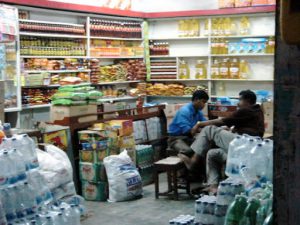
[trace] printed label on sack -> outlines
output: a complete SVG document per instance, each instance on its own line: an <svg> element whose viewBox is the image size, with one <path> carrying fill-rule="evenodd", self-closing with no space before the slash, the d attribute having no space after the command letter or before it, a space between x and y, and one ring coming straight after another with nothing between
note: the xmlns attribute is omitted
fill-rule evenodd
<svg viewBox="0 0 300 225"><path fill-rule="evenodd" d="M128 178L126 179L127 185L127 189L129 194L132 191L133 192L142 188L142 184L141 179L139 176L133 176L135 177Z"/></svg>

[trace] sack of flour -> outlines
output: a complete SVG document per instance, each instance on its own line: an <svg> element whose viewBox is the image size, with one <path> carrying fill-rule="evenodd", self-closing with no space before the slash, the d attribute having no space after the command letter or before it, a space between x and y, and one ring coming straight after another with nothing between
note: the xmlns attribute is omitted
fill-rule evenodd
<svg viewBox="0 0 300 225"><path fill-rule="evenodd" d="M137 169L128 155L126 149L118 155L112 155L104 158L104 164L107 174L109 186L109 197L108 201L112 202L116 202L129 200L134 199L139 197L143 194L141 177Z"/></svg>

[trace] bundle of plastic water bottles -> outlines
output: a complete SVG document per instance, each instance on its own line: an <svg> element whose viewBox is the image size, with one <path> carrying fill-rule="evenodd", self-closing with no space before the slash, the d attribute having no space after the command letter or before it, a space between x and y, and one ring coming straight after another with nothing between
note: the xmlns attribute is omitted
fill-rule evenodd
<svg viewBox="0 0 300 225"><path fill-rule="evenodd" d="M0 225L15 224L21 225L22 224L27 225L31 224L44 225L61 225L66 224L71 225L80 225L80 213L78 205L72 205L62 202L53 202L53 198L51 192L45 183L44 177L39 174L39 165L34 142L28 135L24 134L25 135L15 135L10 138L4 138L0 146Z"/></svg>
<svg viewBox="0 0 300 225"><path fill-rule="evenodd" d="M181 215L169 221L169 224L172 225L195 225L194 220L194 216L188 215Z"/></svg>

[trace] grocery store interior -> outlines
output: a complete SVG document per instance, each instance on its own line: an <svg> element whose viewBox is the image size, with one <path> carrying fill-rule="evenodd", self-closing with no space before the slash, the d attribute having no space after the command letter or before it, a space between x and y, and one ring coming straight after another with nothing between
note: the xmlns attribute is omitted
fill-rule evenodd
<svg viewBox="0 0 300 225"><path fill-rule="evenodd" d="M163 0L87 0L1 0L0 8L0 224L53 225L94 225L98 224L115 225L234 225L300 224L295 205L300 203L298 194L300 149L299 139L300 131L300 30L300 5L298 1L252 0L215 0L205 1Z"/></svg>

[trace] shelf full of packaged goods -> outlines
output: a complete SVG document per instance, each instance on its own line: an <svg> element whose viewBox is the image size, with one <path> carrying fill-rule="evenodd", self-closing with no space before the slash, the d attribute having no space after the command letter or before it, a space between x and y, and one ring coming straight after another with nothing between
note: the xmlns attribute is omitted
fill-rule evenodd
<svg viewBox="0 0 300 225"><path fill-rule="evenodd" d="M59 38L74 38L83 39L87 39L87 36L80 35L66 34L59 34L47 33L43 33L27 32L20 32L19 34L22 36L39 37L47 37L52 38L50 37Z"/></svg>
<svg viewBox="0 0 300 225"><path fill-rule="evenodd" d="M19 22L35 23L43 24L58 25L74 26L80 27L84 27L84 25L82 24L65 23L63 22L55 22L45 21L35 20L23 19L19 19Z"/></svg>
<svg viewBox="0 0 300 225"><path fill-rule="evenodd" d="M211 81L221 81L236 82L272 82L275 80L271 79L211 79Z"/></svg>
<svg viewBox="0 0 300 225"><path fill-rule="evenodd" d="M274 34L257 35L252 35L248 34L250 35L237 35L221 36L211 36L212 39L226 38L231 39L248 38L257 38L270 37L274 37Z"/></svg>
<svg viewBox="0 0 300 225"><path fill-rule="evenodd" d="M84 69L80 70L82 69L79 69L75 70L25 70L22 72L30 74L33 73L70 73L85 72L91 72L91 70L86 70Z"/></svg>
<svg viewBox="0 0 300 225"><path fill-rule="evenodd" d="M150 79L147 81L152 82L197 82L206 81L210 81L210 79Z"/></svg>
<svg viewBox="0 0 300 225"><path fill-rule="evenodd" d="M58 85L41 85L27 86L23 86L20 88L27 89L33 89L37 88L42 89L59 88L61 85L57 84Z"/></svg>
<svg viewBox="0 0 300 225"><path fill-rule="evenodd" d="M211 95L210 98L222 98L223 97L224 98L225 97L237 99L240 97L238 96L226 96L222 95L224 96L220 95Z"/></svg>
<svg viewBox="0 0 300 225"><path fill-rule="evenodd" d="M137 100L138 98L139 97L123 96L125 97L120 97L104 98L103 98L98 101L105 102L109 102L118 101L122 101Z"/></svg>
<svg viewBox="0 0 300 225"><path fill-rule="evenodd" d="M191 95L177 96L160 96L154 95L150 95L146 97L149 98L167 98L171 99L172 97L172 99L185 98L190 98L193 96Z"/></svg>
<svg viewBox="0 0 300 225"><path fill-rule="evenodd" d="M51 104L42 104L40 105L36 105L26 106L22 106L22 108L23 110L28 109L36 109L47 108L51 107Z"/></svg>
<svg viewBox="0 0 300 225"><path fill-rule="evenodd" d="M19 57L24 58L40 58L55 59L60 59L71 58L86 59L90 58L91 57L83 56L48 56L40 55L42 56L31 55L33 56L29 55L22 55Z"/></svg>
<svg viewBox="0 0 300 225"><path fill-rule="evenodd" d="M111 37L102 37L98 36L100 37L95 36L91 36L90 39L103 40L116 40L131 41L143 41L143 38L127 38Z"/></svg>
<svg viewBox="0 0 300 225"><path fill-rule="evenodd" d="M157 69L170 68L177 68L177 66L152 66L149 68L153 69Z"/></svg>
<svg viewBox="0 0 300 225"><path fill-rule="evenodd" d="M270 56L274 56L274 54L272 53L255 53L251 54L213 54L210 56L215 57L244 57L242 56L247 57L257 57Z"/></svg>
<svg viewBox="0 0 300 225"><path fill-rule="evenodd" d="M138 83L142 81L138 80L133 80L131 81L117 81L107 82L103 82L96 84L92 84L90 85L95 86L110 85L123 84Z"/></svg>
<svg viewBox="0 0 300 225"><path fill-rule="evenodd" d="M142 59L145 57L143 56L97 56L93 57L95 56L90 56L90 58L99 59Z"/></svg>
<svg viewBox="0 0 300 225"><path fill-rule="evenodd" d="M166 40L173 41L179 41L194 40L205 40L209 38L206 36L199 37L199 36L197 37L165 37L149 38L149 40L153 40L157 41L164 40L168 41Z"/></svg>

